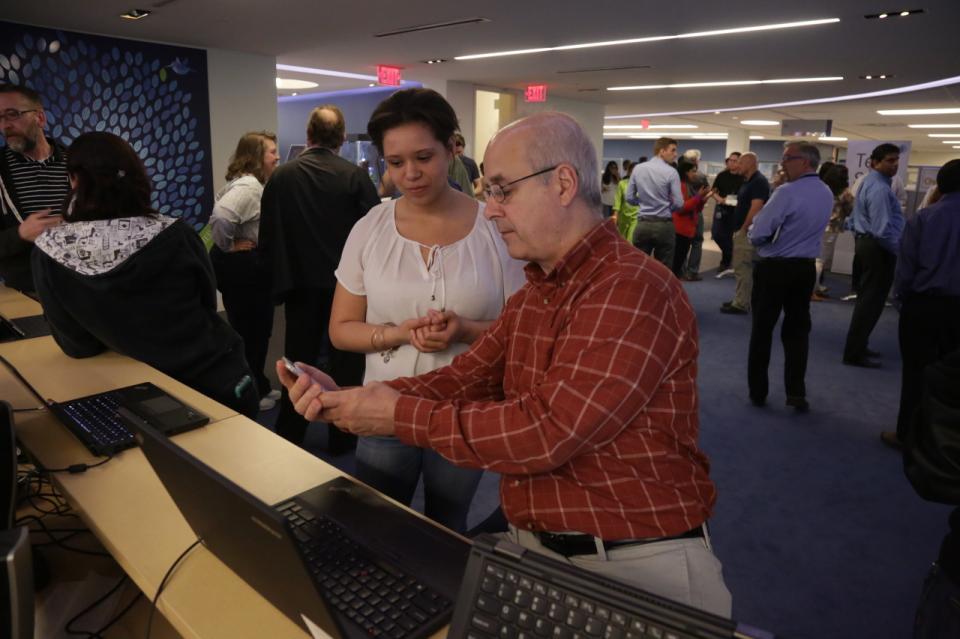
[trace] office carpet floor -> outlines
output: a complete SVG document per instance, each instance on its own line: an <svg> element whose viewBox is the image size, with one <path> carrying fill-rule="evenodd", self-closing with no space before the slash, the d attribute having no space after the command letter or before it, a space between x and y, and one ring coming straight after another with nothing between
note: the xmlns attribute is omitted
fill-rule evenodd
<svg viewBox="0 0 960 639"><path fill-rule="evenodd" d="M949 507L925 502L915 495L903 475L900 455L880 443L879 431L894 428L898 405L900 364L896 338L897 312L888 306L873 334L871 348L883 352L883 369L868 370L843 366L839 360L853 304L838 299L849 291L849 277L828 275L832 300L812 304L813 321L807 382L811 413L799 415L783 405L782 352L777 334L770 369L770 395L767 408L755 408L747 401L746 358L751 318L718 313L719 305L732 297L734 279L715 280L709 270L702 281L684 285L698 316L700 335L699 386L702 447L711 459L711 475L720 492L710 527L714 545L734 600L734 618L793 639L847 637L880 639L908 637L924 577L945 533ZM469 523L473 527L498 505L497 477L487 472L472 505ZM325 426L312 426L305 447L349 473L353 467L352 454L332 458L325 453ZM281 354L282 316L278 314L269 362ZM276 410L261 414L261 421L269 426L275 417ZM423 506L419 492L412 505Z"/></svg>

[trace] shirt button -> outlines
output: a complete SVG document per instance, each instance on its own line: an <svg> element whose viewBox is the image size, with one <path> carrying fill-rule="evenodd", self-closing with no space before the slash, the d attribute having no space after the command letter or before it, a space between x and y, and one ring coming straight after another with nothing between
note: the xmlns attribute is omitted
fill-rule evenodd
<svg viewBox="0 0 960 639"><path fill-rule="evenodd" d="M549 298L544 298L543 302L544 304L548 304L549 302Z"/></svg>
<svg viewBox="0 0 960 639"><path fill-rule="evenodd" d="M534 525L532 522L527 524L528 529L532 530L534 529Z"/></svg>
<svg viewBox="0 0 960 639"><path fill-rule="evenodd" d="M519 481L521 480L515 480L513 483L514 487L519 487L521 482Z"/></svg>

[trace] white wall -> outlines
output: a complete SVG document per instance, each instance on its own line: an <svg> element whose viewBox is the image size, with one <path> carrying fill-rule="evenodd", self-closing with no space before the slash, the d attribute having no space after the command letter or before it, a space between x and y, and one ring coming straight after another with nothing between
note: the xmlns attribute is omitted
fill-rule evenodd
<svg viewBox="0 0 960 639"><path fill-rule="evenodd" d="M951 160L960 158L960 150L951 150L954 152L938 152L912 151L909 160L909 164L913 166L941 166Z"/></svg>
<svg viewBox="0 0 960 639"><path fill-rule="evenodd" d="M518 94L516 105L516 115L518 119L536 113L546 111L559 111L571 116L579 123L593 143L597 153L598 166L602 160L603 146L603 130L605 107L601 104L549 97L545 103L528 103L523 101L522 96Z"/></svg>
<svg viewBox="0 0 960 639"><path fill-rule="evenodd" d="M278 125L276 85L276 57L214 49L207 49L211 134L212 163L215 191L225 183L224 177L229 160L241 136L248 131L261 130L277 131Z"/></svg>

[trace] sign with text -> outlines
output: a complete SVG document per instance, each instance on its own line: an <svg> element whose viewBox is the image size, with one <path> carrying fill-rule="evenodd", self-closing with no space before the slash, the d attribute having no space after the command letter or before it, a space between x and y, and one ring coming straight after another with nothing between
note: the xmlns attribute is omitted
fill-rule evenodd
<svg viewBox="0 0 960 639"><path fill-rule="evenodd" d="M398 67L383 65L377 65L377 76L379 84L394 86L400 86L402 80L401 73L401 69Z"/></svg>
<svg viewBox="0 0 960 639"><path fill-rule="evenodd" d="M545 102L547 98L547 85L541 84L537 85L528 85L525 90L524 97L525 102Z"/></svg>

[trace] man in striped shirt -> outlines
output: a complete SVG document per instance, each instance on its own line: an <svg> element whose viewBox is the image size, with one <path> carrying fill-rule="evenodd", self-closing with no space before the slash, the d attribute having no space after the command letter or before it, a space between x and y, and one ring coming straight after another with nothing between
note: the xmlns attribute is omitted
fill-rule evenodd
<svg viewBox="0 0 960 639"><path fill-rule="evenodd" d="M62 223L61 208L71 189L66 167L65 147L43 135L47 117L39 94L26 87L9 84L0 84L0 128L6 143L0 150L0 275L6 285L27 292L35 290L29 262L34 240L44 229Z"/></svg>
<svg viewBox="0 0 960 639"><path fill-rule="evenodd" d="M527 260L527 284L509 299L500 317L470 348L450 365L427 374L337 392L335 382L312 367L297 379L278 364L278 372L297 410L310 420L320 417L358 435L394 435L407 444L434 449L457 465L494 470L502 475L500 493L512 540L527 548L717 614L730 616L731 599L704 526L717 497L706 456L698 449L697 359L698 345L696 318L681 285L668 269L619 237L614 221L602 219L596 153L588 137L573 119L560 113L542 113L513 123L496 134L485 153L486 216L495 221L512 257ZM448 314L445 325L432 330L456 334L458 318Z"/></svg>

